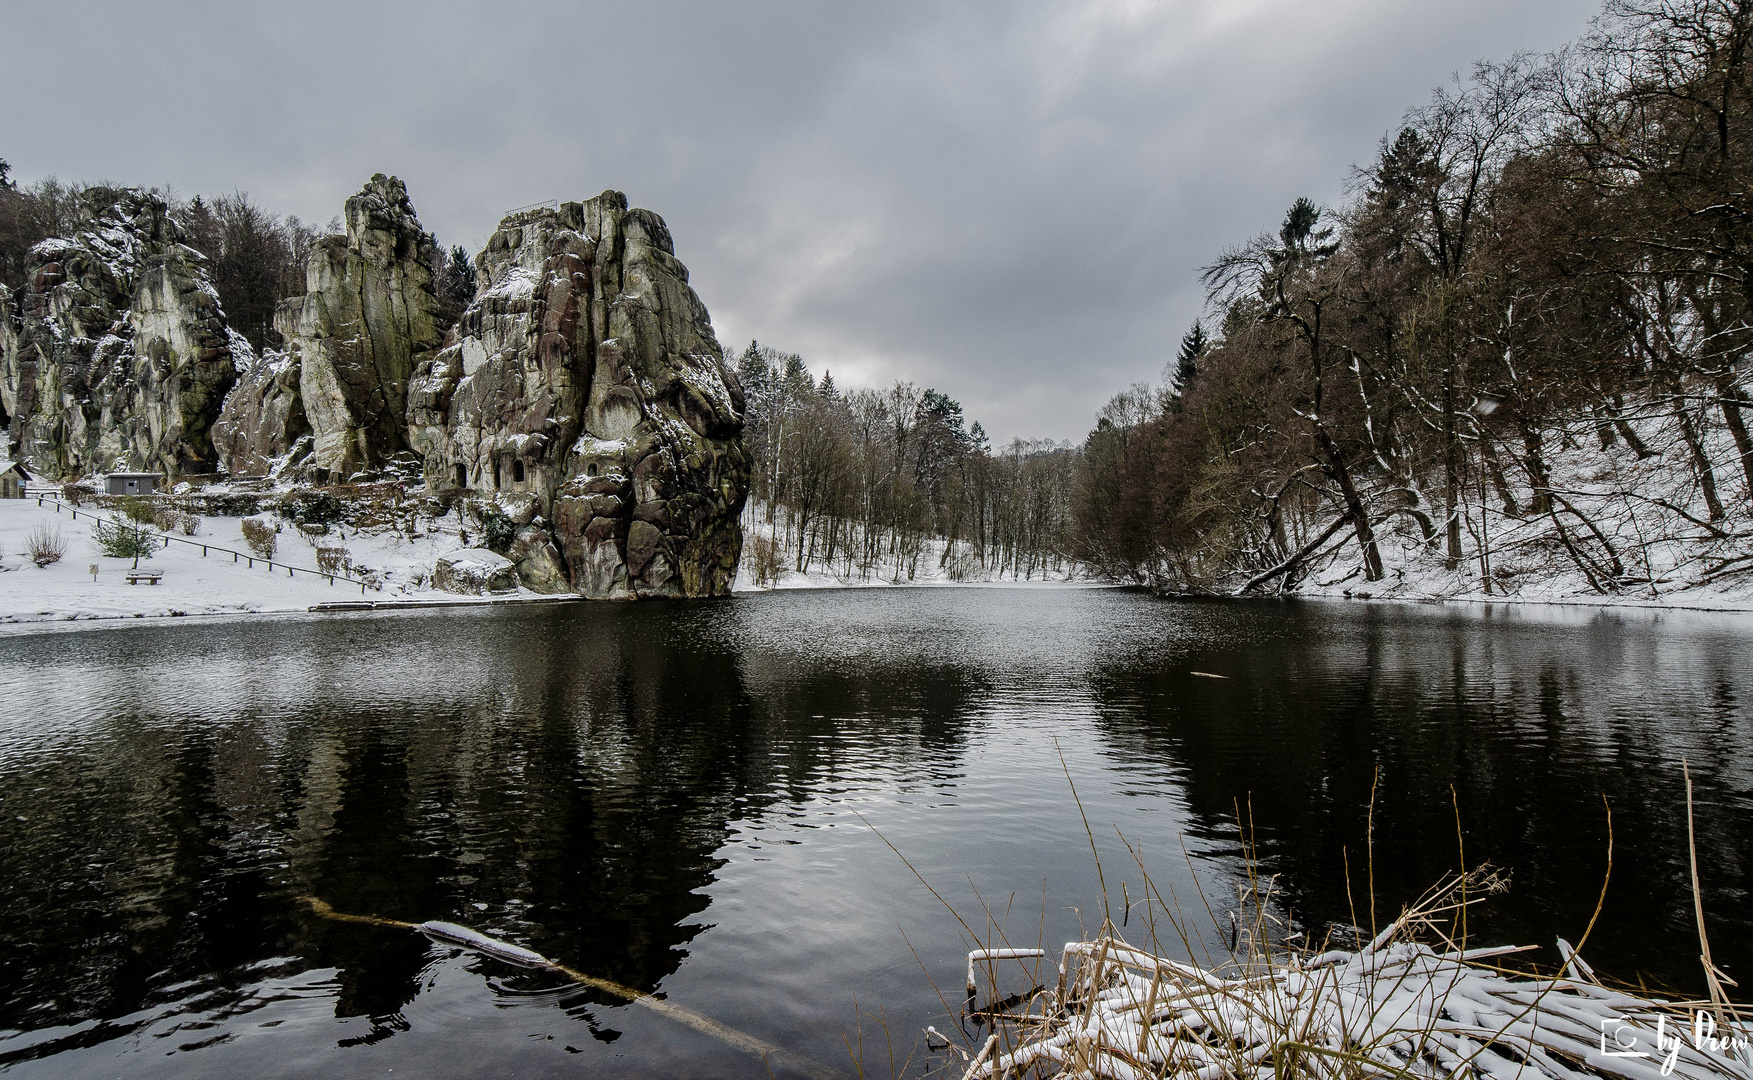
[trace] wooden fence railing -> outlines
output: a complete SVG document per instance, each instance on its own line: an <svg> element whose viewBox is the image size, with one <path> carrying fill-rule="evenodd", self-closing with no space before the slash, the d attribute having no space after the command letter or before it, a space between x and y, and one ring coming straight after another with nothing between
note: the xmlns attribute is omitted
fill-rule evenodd
<svg viewBox="0 0 1753 1080"><path fill-rule="evenodd" d="M173 542L201 548L203 557L207 557L210 551L234 555L234 563L246 562L252 570L259 561L269 570L284 569L290 578L300 573L327 579L332 586L338 580L360 585L362 596L370 583L344 574L296 566L252 553L243 552L198 540L161 533L159 538L163 540L165 549ZM105 516L90 509L81 509L64 503L50 496L39 494L31 494L38 506L53 505L58 515L64 509L70 512L74 521L82 515L95 521L103 521ZM112 515L109 520L116 524L116 518Z"/></svg>

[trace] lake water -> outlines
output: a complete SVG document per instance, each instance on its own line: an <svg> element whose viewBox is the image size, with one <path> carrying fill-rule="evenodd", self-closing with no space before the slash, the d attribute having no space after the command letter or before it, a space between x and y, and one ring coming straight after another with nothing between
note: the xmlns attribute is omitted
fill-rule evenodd
<svg viewBox="0 0 1753 1080"><path fill-rule="evenodd" d="M1188 603L1108 590L923 589L775 594L712 602L510 608L141 625L0 636L0 1068L20 1077L769 1076L747 1053L607 993L388 927L319 919L302 895L349 913L464 923L601 978L651 992L850 1075L849 1043L873 1076L920 1071L924 1025L952 1033L968 933L886 844L891 843L981 937L1000 921L1011 944L1062 943L1102 913L1091 832L1116 916L1142 886L1132 842L1159 890L1183 902L1201 946L1217 946L1242 873L1239 811L1288 914L1315 931L1368 909L1368 809L1376 780L1373 870L1381 919L1460 863L1488 860L1511 872L1513 887L1477 913L1475 941L1543 945L1583 934L1608 864L1605 795L1613 807L1613 879L1585 954L1605 976L1699 993L1681 757L1694 771L1698 857L1715 956L1730 975L1753 976L1753 618L1725 615L1308 602Z"/></svg>

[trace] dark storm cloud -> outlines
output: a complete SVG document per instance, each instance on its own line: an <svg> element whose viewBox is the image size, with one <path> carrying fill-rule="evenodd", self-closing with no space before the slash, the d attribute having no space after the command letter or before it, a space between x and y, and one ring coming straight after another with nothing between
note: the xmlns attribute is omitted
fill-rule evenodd
<svg viewBox="0 0 1753 1080"><path fill-rule="evenodd" d="M13 5L6 15L0 152L21 176L169 184L182 194L242 190L278 211L326 222L373 171L402 176L426 225L444 241L477 248L507 208L615 188L665 216L727 348L757 337L834 371L842 386L908 378L958 396L994 433L1079 438L1106 397L1134 380L1154 380L1201 306L1196 269L1226 247L1275 224L1296 195L1336 200L1350 165L1369 159L1379 137L1453 71L1521 49L1546 50L1582 32L1596 0L1410 2L1395 0L947 4L699 3L612 5L543 4Z"/></svg>

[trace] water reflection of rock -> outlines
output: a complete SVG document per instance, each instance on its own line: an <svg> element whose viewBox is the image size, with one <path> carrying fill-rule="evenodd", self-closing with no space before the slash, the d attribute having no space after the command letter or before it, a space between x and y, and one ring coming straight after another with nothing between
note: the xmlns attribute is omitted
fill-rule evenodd
<svg viewBox="0 0 1753 1080"><path fill-rule="evenodd" d="M1202 634L1173 657L1115 656L1094 679L1105 737L1117 758L1166 764L1182 785L1205 850L1233 855L1239 850L1236 814L1251 812L1268 869L1280 872L1286 904L1310 924L1369 920L1367 820L1372 782L1381 769L1375 808L1375 882L1383 920L1457 864L1456 807L1470 864L1487 859L1514 872L1512 892L1481 910L1473 929L1489 939L1549 945L1558 933L1576 940L1590 919L1606 865L1604 794L1613 802L1615 877L1590 947L1597 966L1627 979L1642 974L1702 990L1689 888L1682 755L1694 764L1700 856L1718 963L1753 968L1746 837L1753 834L1753 729L1740 703L1753 689L1741 631L1708 617L1516 611L1481 622L1474 613L1321 604L1207 609ZM1192 676L1193 669L1233 676L1225 682Z"/></svg>
<svg viewBox="0 0 1753 1080"><path fill-rule="evenodd" d="M0 1025L20 1030L128 1014L156 1002L200 999L200 1009L222 1008L252 980L250 964L293 955L310 968L336 968L336 1014L372 1018L365 1042L393 1035L434 954L420 936L315 919L295 896L318 895L339 909L411 920L450 918L522 943L583 970L649 991L677 970L700 931L731 822L759 816L773 801L806 798L861 742L882 743L885 769L953 759L962 741L966 701L980 689L957 667L822 666L688 631L700 615L680 606L456 616L439 632L419 619L191 628L151 635L85 634L33 692L35 706L68 710L53 751L8 760L0 802L9 826L0 858L9 976ZM167 650L206 657L204 688L174 678L127 681L121 673L151 669Z"/></svg>

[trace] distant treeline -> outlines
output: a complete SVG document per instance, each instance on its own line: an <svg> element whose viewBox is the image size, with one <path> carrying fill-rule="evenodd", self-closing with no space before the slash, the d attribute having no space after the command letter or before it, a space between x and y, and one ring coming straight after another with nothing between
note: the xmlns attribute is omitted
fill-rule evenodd
<svg viewBox="0 0 1753 1080"><path fill-rule="evenodd" d="M1187 336L1164 391L1138 386L1111 402L1087 442L1075 500L1075 553L1107 573L1172 589L1284 589L1315 573L1360 584L1420 568L1491 593L1544 558L1603 593L1705 583L1751 570L1749 505L1753 468L1744 379L1753 328L1753 4L1723 0L1614 0L1584 39L1552 56L1483 64L1409 113L1333 209L1298 199L1275 230L1226 253L1203 272L1213 319Z"/></svg>
<svg viewBox="0 0 1753 1080"><path fill-rule="evenodd" d="M941 392L900 381L885 390L839 390L827 371L817 383L801 357L751 343L735 362L748 404L745 442L753 461L750 514L756 533L770 535L789 570L830 572L846 578L912 579L926 557L938 562L927 570L956 578L1008 576L1028 578L1066 570L1072 526L1070 500L1079 454L1071 445L1017 440L995 452L979 422L968 425L961 404Z"/></svg>
<svg viewBox="0 0 1753 1080"><path fill-rule="evenodd" d="M273 325L275 308L281 300L304 293L304 265L315 240L344 230L339 216L320 227L264 209L244 193L182 199L167 190L154 190L168 203L187 244L208 258L213 282L229 324L259 352L282 345ZM70 236L79 228L86 206L101 210L113 204L112 185L67 183L51 177L23 187L10 179L10 164L0 159L0 284L15 291L25 284L26 262L31 247L44 239ZM459 245L446 252L435 244L434 287L440 302L440 319L446 327L453 325L475 293L475 275L469 255Z"/></svg>

